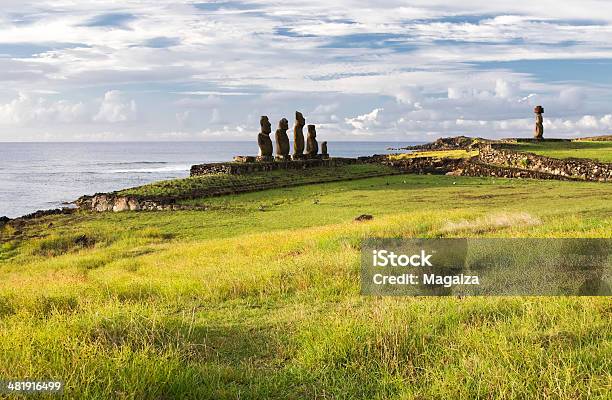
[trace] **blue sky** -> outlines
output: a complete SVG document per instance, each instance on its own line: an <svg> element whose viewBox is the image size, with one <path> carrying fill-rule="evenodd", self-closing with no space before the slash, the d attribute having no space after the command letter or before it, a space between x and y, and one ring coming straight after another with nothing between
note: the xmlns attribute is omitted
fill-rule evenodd
<svg viewBox="0 0 612 400"><path fill-rule="evenodd" d="M464 134L490 137L531 136L534 105L544 105L546 136L567 137L612 133L612 4L607 1L525 1L499 2L467 0L461 2L380 0L344 1L178 1L128 0L120 2L91 1L32 1L2 0L0 20L0 141L195 140L253 140L259 129L259 115L268 115L274 124L284 116L291 121L296 109L303 112L308 122L317 124L320 137L331 140L425 140L437 137Z"/></svg>

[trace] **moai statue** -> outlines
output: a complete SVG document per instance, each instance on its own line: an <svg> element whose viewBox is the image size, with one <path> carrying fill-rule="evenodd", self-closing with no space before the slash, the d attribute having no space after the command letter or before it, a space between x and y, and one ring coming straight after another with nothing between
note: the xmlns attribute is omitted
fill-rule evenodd
<svg viewBox="0 0 612 400"><path fill-rule="evenodd" d="M542 114L544 113L544 108L539 105L534 108L534 112L536 115L535 121L536 123L535 127L534 136L536 140L543 140L544 127L543 126L543 118Z"/></svg>
<svg viewBox="0 0 612 400"><path fill-rule="evenodd" d="M316 129L315 125L308 125L308 133L306 147L306 151L308 158L317 158L318 150L318 144L316 138Z"/></svg>
<svg viewBox="0 0 612 400"><path fill-rule="evenodd" d="M287 134L288 126L288 120L284 118L279 121L278 128L275 133L276 151L276 160L280 160L285 161L289 160L289 156L290 146L289 139Z"/></svg>
<svg viewBox="0 0 612 400"><path fill-rule="evenodd" d="M294 137L294 145L293 160L304 159L304 148L305 144L304 139L303 129L305 125L305 120L302 114L297 110L295 114Z"/></svg>
<svg viewBox="0 0 612 400"><path fill-rule="evenodd" d="M273 159L272 155L273 151L273 147L272 142L269 136L271 132L271 125L267 116L261 116L260 121L261 131L258 135L259 154L256 161L272 161Z"/></svg>
<svg viewBox="0 0 612 400"><path fill-rule="evenodd" d="M329 159L329 156L327 146L327 141L325 141L321 143L321 158L324 159Z"/></svg>

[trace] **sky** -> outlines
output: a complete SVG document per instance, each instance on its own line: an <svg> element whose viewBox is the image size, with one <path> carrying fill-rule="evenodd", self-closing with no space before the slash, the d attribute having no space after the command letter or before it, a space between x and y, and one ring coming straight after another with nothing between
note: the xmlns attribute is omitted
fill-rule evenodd
<svg viewBox="0 0 612 400"><path fill-rule="evenodd" d="M492 138L532 136L535 104L545 107L545 137L573 137L612 133L612 1L495 1L485 0L444 1L346 0L269 1L63 0L0 0L0 141L106 141L255 140L261 115L268 115L274 127L283 116L293 124L295 110L302 111L308 124L315 124L321 140L390 140L419 141L460 134Z"/></svg>

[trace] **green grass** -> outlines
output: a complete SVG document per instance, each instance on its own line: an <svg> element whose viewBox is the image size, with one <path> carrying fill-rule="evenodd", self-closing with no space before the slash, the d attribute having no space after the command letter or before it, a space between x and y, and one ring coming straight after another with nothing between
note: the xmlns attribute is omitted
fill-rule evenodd
<svg viewBox="0 0 612 400"><path fill-rule="evenodd" d="M583 141L561 142L548 142L544 141L539 143L522 143L510 146L511 149L519 151L529 152L549 157L562 159L567 158L589 158L608 163L612 162L612 141Z"/></svg>
<svg viewBox="0 0 612 400"><path fill-rule="evenodd" d="M304 186L189 201L209 205L208 211L78 214L47 217L3 231L0 266L0 378L51 377L67 381L66 398L170 399L349 398L375 399L524 398L578 399L608 398L612 380L612 301L608 298L380 298L359 296L359 242L364 237L612 237L612 188L609 184L439 176L399 175ZM372 213L373 221L355 222L355 216Z"/></svg>
<svg viewBox="0 0 612 400"><path fill-rule="evenodd" d="M378 164L357 164L339 166L334 168L320 167L297 170L280 170L252 173L241 175L215 174L156 182L146 185L117 192L119 195L139 197L162 197L185 198L232 193L274 188L344 180L358 179L368 177L394 174L396 171L390 167Z"/></svg>

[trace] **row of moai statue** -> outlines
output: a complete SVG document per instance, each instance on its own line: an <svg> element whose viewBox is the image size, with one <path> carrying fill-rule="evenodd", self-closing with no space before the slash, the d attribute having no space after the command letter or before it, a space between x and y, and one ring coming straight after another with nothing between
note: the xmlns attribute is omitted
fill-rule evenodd
<svg viewBox="0 0 612 400"><path fill-rule="evenodd" d="M324 159L329 158L327 147L327 142L321 142L321 154L319 154L319 147L316 138L316 129L315 125L308 125L306 142L304 139L303 129L306 122L301 112L296 111L294 129L294 151L290 157L290 144L287 132L289 128L288 121L285 117L279 121L278 128L275 133L276 152L273 157L273 145L270 137L271 131L271 124L267 116L261 116L260 123L261 127L261 131L258 135L259 154L256 161L271 161L273 160L282 161L312 159Z"/></svg>

